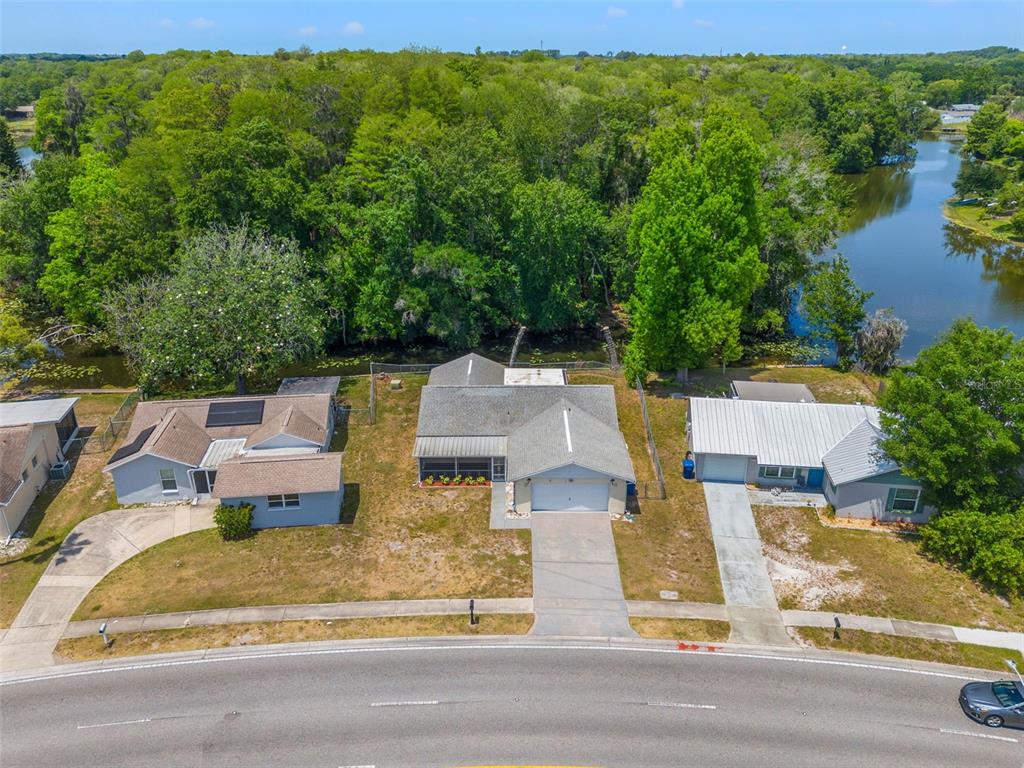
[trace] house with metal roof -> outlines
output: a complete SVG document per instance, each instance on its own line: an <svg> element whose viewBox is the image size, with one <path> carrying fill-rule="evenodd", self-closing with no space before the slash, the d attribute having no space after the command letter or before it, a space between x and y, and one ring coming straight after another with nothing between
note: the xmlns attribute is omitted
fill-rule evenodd
<svg viewBox="0 0 1024 768"><path fill-rule="evenodd" d="M731 382L730 388L734 398L746 400L757 400L779 402L816 402L816 398L805 384L795 383L752 381L735 380Z"/></svg>
<svg viewBox="0 0 1024 768"><path fill-rule="evenodd" d="M337 523L343 498L342 454L328 452L334 428L334 411L331 393L250 397L143 401L138 404L123 445L112 456L104 470L111 475L119 501L124 504L216 499L225 504L251 503L254 508L253 524L256 528Z"/></svg>
<svg viewBox="0 0 1024 768"><path fill-rule="evenodd" d="M79 398L56 398L6 402L0 403L0 538L9 539L17 530L39 492L51 477L51 469L58 480L66 476L68 465L66 455L78 433L79 427L74 408Z"/></svg>
<svg viewBox="0 0 1024 768"><path fill-rule="evenodd" d="M873 406L691 397L686 428L698 480L821 491L840 516L893 521L923 522L935 511L922 504L920 483L902 473L898 465L882 451L879 410Z"/></svg>
<svg viewBox="0 0 1024 768"><path fill-rule="evenodd" d="M628 450L618 426L614 389L609 385L568 385L563 371L544 369L547 373L520 373L529 369L510 369L472 353L432 370L427 385L422 388L416 437L413 450L421 481L458 476L482 477L498 486L512 485L514 507L521 512L564 511L624 511L628 484L636 481Z"/></svg>

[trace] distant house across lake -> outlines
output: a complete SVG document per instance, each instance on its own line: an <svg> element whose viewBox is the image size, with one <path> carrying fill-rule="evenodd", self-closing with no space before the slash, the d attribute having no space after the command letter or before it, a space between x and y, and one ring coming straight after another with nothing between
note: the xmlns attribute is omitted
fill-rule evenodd
<svg viewBox="0 0 1024 768"><path fill-rule="evenodd" d="M35 109L34 105L24 105L5 109L4 116L8 119L13 120L28 119L33 118L35 115L34 111Z"/></svg>

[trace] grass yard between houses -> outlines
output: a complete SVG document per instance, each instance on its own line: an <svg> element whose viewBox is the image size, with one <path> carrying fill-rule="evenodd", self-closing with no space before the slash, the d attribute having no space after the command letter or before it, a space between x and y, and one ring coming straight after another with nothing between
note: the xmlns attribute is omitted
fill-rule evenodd
<svg viewBox="0 0 1024 768"><path fill-rule="evenodd" d="M701 396L725 396L729 394L729 386L732 381L755 381L805 384L820 403L854 403L875 404L884 381L879 377L858 371L842 372L833 368L809 366L794 367L755 367L727 368L723 374L721 368L695 370L690 372L688 385L678 385L673 381L662 381L663 385L670 386L688 395Z"/></svg>
<svg viewBox="0 0 1024 768"><path fill-rule="evenodd" d="M250 623L118 634L112 636L113 645L105 649L101 639L96 636L61 640L55 654L63 662L80 662L114 657L267 644L394 637L461 635L466 636L527 634L535 618L529 614L485 614L478 616L480 623L470 626L467 616L390 617L336 620L312 620Z"/></svg>
<svg viewBox="0 0 1024 768"><path fill-rule="evenodd" d="M722 621L689 619L651 618L631 617L630 622L633 629L643 638L658 639L667 639L683 641L711 643L726 642L730 633L730 623Z"/></svg>
<svg viewBox="0 0 1024 768"><path fill-rule="evenodd" d="M64 482L48 482L36 499L20 526L31 538L27 548L19 553L0 560L0 626L9 627L62 541L78 523L87 518L117 506L112 481L101 471L113 449L112 445L110 450L84 453L77 456L71 476ZM127 396L121 393L81 395L75 409L83 433L93 426L99 434Z"/></svg>
<svg viewBox="0 0 1024 768"><path fill-rule="evenodd" d="M426 376L403 376L403 389L391 392L385 381L376 381L378 413L376 426L339 427L332 449L344 450L345 496L342 520L351 524L262 530L241 541L223 542L215 530L204 531L169 540L134 557L112 572L89 594L75 615L79 619L238 606L443 597L528 597L532 591L529 531L490 531L489 526L490 488L419 489L415 462L411 456L418 412L419 394ZM340 399L356 407L366 403L367 376L343 380Z"/></svg>
<svg viewBox="0 0 1024 768"><path fill-rule="evenodd" d="M668 499L639 499L639 513L633 522L615 521L613 527L624 593L627 599L657 600L661 590L678 591L680 600L695 602L723 602L723 597L703 492L701 485L681 479L681 462L686 450L685 421L687 401L671 399L665 390L655 389L647 393L648 409L666 480ZM609 372L571 373L570 384L610 383L615 385L620 427L625 437L638 481L652 480L655 476L648 453L638 394L620 375Z"/></svg>
<svg viewBox="0 0 1024 768"><path fill-rule="evenodd" d="M821 649L852 652L919 660L998 671L1013 676L1005 664L1004 659L1014 659L1019 667L1024 667L1024 658L1020 652L984 646L886 635L856 630L842 630L838 640L833 638L833 630L824 628L800 628L794 631L802 641Z"/></svg>
<svg viewBox="0 0 1024 768"><path fill-rule="evenodd" d="M783 609L804 609L887 617L955 625L1018 631L1024 629L1024 600L1008 605L978 586L973 580L922 555L916 537L884 531L831 528L822 525L814 511L804 507L753 507L779 603Z"/></svg>

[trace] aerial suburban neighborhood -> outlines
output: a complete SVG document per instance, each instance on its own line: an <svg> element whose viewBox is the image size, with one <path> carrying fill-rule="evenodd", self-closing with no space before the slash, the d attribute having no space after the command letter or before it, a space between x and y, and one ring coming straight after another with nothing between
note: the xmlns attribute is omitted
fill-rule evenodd
<svg viewBox="0 0 1024 768"><path fill-rule="evenodd" d="M1018 8L1006 3L592 3L74 3L9 1L0 20L0 766L667 766L1021 765L1024 745L1024 172L1024 65Z"/></svg>

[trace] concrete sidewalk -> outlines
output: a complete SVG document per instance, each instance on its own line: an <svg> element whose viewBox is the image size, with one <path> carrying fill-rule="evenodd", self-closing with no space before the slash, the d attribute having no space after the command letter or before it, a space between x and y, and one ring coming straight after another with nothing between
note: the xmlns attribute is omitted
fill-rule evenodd
<svg viewBox="0 0 1024 768"><path fill-rule="evenodd" d="M61 545L9 629L0 641L0 672L53 665L52 652L65 631L73 613L88 593L104 576L129 558L165 540L191 532L213 527L212 507L180 505L116 510L91 517L75 527Z"/></svg>
<svg viewBox="0 0 1024 768"><path fill-rule="evenodd" d="M761 540L754 520L747 489L743 484L704 482L703 486L728 615L732 626L729 642L742 644L787 646L793 644L782 621L773 588L762 552Z"/></svg>

